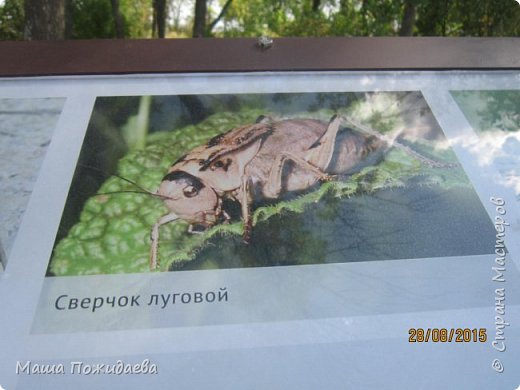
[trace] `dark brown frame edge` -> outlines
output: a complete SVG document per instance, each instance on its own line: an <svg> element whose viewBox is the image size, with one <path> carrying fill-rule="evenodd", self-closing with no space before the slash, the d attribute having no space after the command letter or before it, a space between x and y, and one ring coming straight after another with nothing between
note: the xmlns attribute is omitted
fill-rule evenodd
<svg viewBox="0 0 520 390"><path fill-rule="evenodd" d="M262 49L257 45L257 40L248 38L232 39L113 40L0 42L0 76L7 77L34 76L123 74L144 73L225 72L288 71L388 70L457 70L520 69L520 38L366 38L275 38L272 48Z"/></svg>

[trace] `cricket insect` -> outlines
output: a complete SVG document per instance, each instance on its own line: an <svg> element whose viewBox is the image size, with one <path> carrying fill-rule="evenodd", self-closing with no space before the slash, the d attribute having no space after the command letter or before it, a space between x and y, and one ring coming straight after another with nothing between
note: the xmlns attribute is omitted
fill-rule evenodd
<svg viewBox="0 0 520 390"><path fill-rule="evenodd" d="M328 122L311 119L290 119L276 121L262 115L255 123L236 128L214 137L204 145L197 147L171 165L154 195L162 198L169 212L157 220L151 232L150 269L156 269L158 262L159 229L163 225L181 218L189 223L188 232L196 233L195 226L207 228L219 223L228 223L230 218L223 206L223 200L228 199L239 202L244 226L243 240L248 243L252 227L251 205L258 201L282 198L285 194L307 190L317 183L331 180L337 175L347 175L360 171L363 167L377 163L391 146L400 148L427 164L436 167L444 167L448 165L433 161L402 144L347 117L335 116ZM344 121L356 130L340 127Z"/></svg>

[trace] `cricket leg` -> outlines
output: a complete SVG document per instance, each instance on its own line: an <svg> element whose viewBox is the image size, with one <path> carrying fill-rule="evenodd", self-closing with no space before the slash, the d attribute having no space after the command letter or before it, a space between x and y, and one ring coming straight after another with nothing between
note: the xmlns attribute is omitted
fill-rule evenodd
<svg viewBox="0 0 520 390"><path fill-rule="evenodd" d="M223 202L221 197L218 197L218 202L215 211L216 218L217 222L220 217L223 217L223 224L229 224L231 219L231 218L227 212L223 209Z"/></svg>
<svg viewBox="0 0 520 390"><path fill-rule="evenodd" d="M252 226L252 218L250 214L250 204L252 203L251 184L251 180L248 176L243 176L241 185L239 198L241 206L242 217L244 225L243 240L245 243L249 243L251 234Z"/></svg>
<svg viewBox="0 0 520 390"><path fill-rule="evenodd" d="M332 159L334 151L336 139L342 120L341 116L335 115L331 118L326 130L313 144L308 150L303 158L309 163L325 172Z"/></svg>
<svg viewBox="0 0 520 390"><path fill-rule="evenodd" d="M359 122L351 117L347 116L343 118L352 128L361 133L372 136L382 141L389 147L393 147L402 150L409 155L417 159L432 168L453 168L459 165L458 164L446 163L433 160L412 149L408 146L401 143L397 140L397 134L391 137L387 135L380 133L366 125Z"/></svg>
<svg viewBox="0 0 520 390"><path fill-rule="evenodd" d="M188 227L188 233L193 234L200 234L204 233L204 231L196 230L194 224L190 224Z"/></svg>
<svg viewBox="0 0 520 390"><path fill-rule="evenodd" d="M223 224L229 224L231 219L230 215L224 210L222 210L222 214L224 218Z"/></svg>
<svg viewBox="0 0 520 390"><path fill-rule="evenodd" d="M158 219L158 220L153 226L151 233L151 238L150 261L150 269L153 270L157 267L159 261L158 256L159 231L160 226L169 223L179 218L173 213L168 213L170 214L165 215Z"/></svg>
<svg viewBox="0 0 520 390"><path fill-rule="evenodd" d="M269 173L269 176L264 191L266 196L274 199L279 197L282 189L282 179L283 169L287 161L291 161L300 168L315 175L317 180L324 181L330 180L334 177L327 174L307 161L291 153L285 152L278 155Z"/></svg>

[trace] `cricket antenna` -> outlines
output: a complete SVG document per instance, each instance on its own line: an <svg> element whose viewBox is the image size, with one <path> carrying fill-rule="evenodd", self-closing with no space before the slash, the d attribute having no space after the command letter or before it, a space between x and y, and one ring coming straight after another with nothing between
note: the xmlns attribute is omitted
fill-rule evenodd
<svg viewBox="0 0 520 390"><path fill-rule="evenodd" d="M143 187L137 183L131 180L117 174L116 173L110 174L96 167L91 166L83 164L78 164L78 166L95 171L101 173L106 176L110 175L115 177L132 185L141 191L133 190L129 190L113 191L101 193L97 193L96 196L117 194L122 193L133 193L149 195L155 197L163 199L171 199L170 197L153 192Z"/></svg>

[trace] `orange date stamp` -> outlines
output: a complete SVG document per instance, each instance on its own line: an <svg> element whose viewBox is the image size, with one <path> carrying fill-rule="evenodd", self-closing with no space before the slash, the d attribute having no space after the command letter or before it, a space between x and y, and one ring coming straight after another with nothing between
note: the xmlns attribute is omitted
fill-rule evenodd
<svg viewBox="0 0 520 390"><path fill-rule="evenodd" d="M410 328L408 342L413 343L431 342L438 343L449 343L453 342L460 343L467 343L472 342L474 343L487 341L487 328L449 328L451 329L443 328Z"/></svg>

